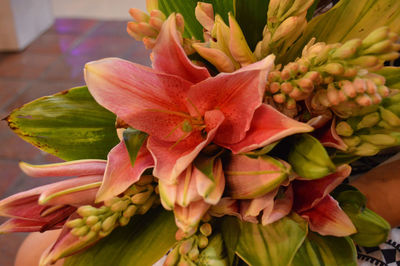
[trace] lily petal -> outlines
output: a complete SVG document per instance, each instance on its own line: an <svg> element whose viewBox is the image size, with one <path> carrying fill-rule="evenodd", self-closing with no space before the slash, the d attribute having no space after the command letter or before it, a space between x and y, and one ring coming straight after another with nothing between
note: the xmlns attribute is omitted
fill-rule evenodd
<svg viewBox="0 0 400 266"><path fill-rule="evenodd" d="M187 92L192 83L178 77L158 72L150 68L135 64L128 61L116 58L108 58L88 63L85 67L85 77L86 83L91 93L97 102L115 114L132 127L136 129L147 133L158 138L171 141L176 141L184 132L178 127L189 115L185 105Z"/></svg>
<svg viewBox="0 0 400 266"><path fill-rule="evenodd" d="M274 190L260 197L250 200L245 200L241 201L241 212L243 219L244 220L249 222L258 223L258 218L257 218L260 214L261 211L263 211L263 218L265 214L266 215L268 216L272 211L274 207L274 199L278 191L278 189L274 189Z"/></svg>
<svg viewBox="0 0 400 266"><path fill-rule="evenodd" d="M329 128L325 127L321 128L321 130L316 131L316 137L324 146L329 147L335 148L340 150L345 151L349 148L348 147L337 133L336 130L336 124L335 117L330 124Z"/></svg>
<svg viewBox="0 0 400 266"><path fill-rule="evenodd" d="M267 225L279 220L284 217L288 215L291 212L293 204L293 190L291 186L289 186L286 190L284 195L283 198L277 198L275 199L273 209L269 212L270 208L266 209L268 210L267 212L265 208L263 211L262 222L263 225Z"/></svg>
<svg viewBox="0 0 400 266"><path fill-rule="evenodd" d="M24 173L30 176L35 177L52 177L65 176L63 177L72 176L100 175L104 173L106 166L106 160L77 160L73 161L59 163L40 165L32 165L24 162L20 162L19 166Z"/></svg>
<svg viewBox="0 0 400 266"><path fill-rule="evenodd" d="M195 131L178 143L167 142L158 139L151 136L149 137L147 147L153 156L155 163L153 174L160 179L163 179L172 184L176 182L176 178L184 171L199 153L214 137L219 127L225 118L220 110L206 111L205 118L205 123L210 128L206 128L207 134L205 139L200 131Z"/></svg>
<svg viewBox="0 0 400 266"><path fill-rule="evenodd" d="M357 232L357 231L350 219L346 214L340 207L337 201L333 199L330 195L327 195L313 208L304 212L300 213L301 216L309 221L310 227L311 230L317 232L322 235L331 235L341 237L350 235Z"/></svg>
<svg viewBox="0 0 400 266"><path fill-rule="evenodd" d="M295 180L292 182L294 193L295 200L293 208L297 212L301 212L309 209L315 206L324 198L335 188L342 183L345 178L349 175L351 171L351 167L348 165L342 165L337 168L336 172L325 177L320 179L314 180Z"/></svg>
<svg viewBox="0 0 400 266"><path fill-rule="evenodd" d="M212 180L194 166L193 175L196 180L196 188L198 192L203 198L206 203L213 205L217 204L220 200L224 191L225 187L225 181L224 172L222 168L222 164L221 159L217 158L215 162L213 168L213 172L214 180Z"/></svg>
<svg viewBox="0 0 400 266"><path fill-rule="evenodd" d="M130 187L133 183L137 182L144 171L149 168L154 166L154 161L145 144L143 144L138 153L134 166L132 166L124 141L122 141L109 152L106 171L104 175L104 179L96 197L96 201L99 202L109 199L123 192Z"/></svg>
<svg viewBox="0 0 400 266"><path fill-rule="evenodd" d="M216 135L214 141L216 143L235 143L241 141L245 136L247 131L250 127L254 112L261 104L266 82L266 75L274 67L274 56L271 55L261 61L242 68L232 73L221 73L215 77L203 81L192 86L188 94L188 98L192 104L197 108L195 109L188 104L188 108L192 115L197 115L197 111L203 114L208 110L218 109L224 114L225 118Z"/></svg>
<svg viewBox="0 0 400 266"><path fill-rule="evenodd" d="M162 72L180 77L188 81L195 83L199 82L211 76L205 67L196 66L190 61L181 45L181 37L178 32L176 25L176 18L175 14L171 14L163 24L152 53L152 58L153 68Z"/></svg>
<svg viewBox="0 0 400 266"><path fill-rule="evenodd" d="M275 189L287 178L290 168L286 168L286 166L279 161L269 156L260 156L256 158L251 158L244 155L232 155L226 167L225 171L228 193L233 199L252 199L263 195Z"/></svg>
<svg viewBox="0 0 400 266"><path fill-rule="evenodd" d="M160 178L158 183L159 185L160 199L163 206L166 210L171 210L174 208L176 200L177 186L176 184L168 184L168 182Z"/></svg>
<svg viewBox="0 0 400 266"><path fill-rule="evenodd" d="M182 207L178 205L177 204L174 208L175 219L177 226L185 232L189 232L198 225L201 219L207 211L209 209L210 205L206 203L202 200L198 200L200 201L192 202L189 206L185 207Z"/></svg>
<svg viewBox="0 0 400 266"><path fill-rule="evenodd" d="M0 225L0 234L4 233L23 232L37 232L42 231L42 228L46 226L47 222L18 219L10 219ZM61 221L63 222L58 223L51 228L52 229L58 229L62 227L65 221Z"/></svg>
<svg viewBox="0 0 400 266"><path fill-rule="evenodd" d="M186 170L180 174L177 181L176 204L177 204L183 207L187 207L191 202L194 202L199 200L202 199L202 198L197 191L196 182L196 178L193 173L193 168L194 168L192 164L190 164Z"/></svg>
<svg viewBox="0 0 400 266"><path fill-rule="evenodd" d="M220 145L229 149L234 153L241 153L250 151L270 144L285 137L295 134L309 132L313 130L312 127L304 123L299 122L284 115L269 105L263 104L256 110L252 121L251 126L244 139L237 143L232 144L226 143L219 143Z"/></svg>

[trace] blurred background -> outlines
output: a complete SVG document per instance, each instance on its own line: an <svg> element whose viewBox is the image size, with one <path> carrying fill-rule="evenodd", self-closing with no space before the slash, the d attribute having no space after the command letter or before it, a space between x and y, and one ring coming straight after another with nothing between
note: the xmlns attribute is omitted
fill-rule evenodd
<svg viewBox="0 0 400 266"><path fill-rule="evenodd" d="M141 64L150 65L149 52L144 47L141 42L137 42L126 33L126 22L130 19L128 9L134 7L145 10L145 0L0 0L0 119L4 118L14 109L39 97L49 95L77 86L83 85L83 67L86 62L107 57L121 57ZM0 200L8 196L56 180L48 178L29 178L18 169L18 162L23 161L35 164L49 163L59 161L58 159L41 151L20 139L8 128L6 121L0 120ZM22 233L0 235L0 266L9 266L13 265L17 249L26 234ZM1 223L7 219L0 218Z"/></svg>

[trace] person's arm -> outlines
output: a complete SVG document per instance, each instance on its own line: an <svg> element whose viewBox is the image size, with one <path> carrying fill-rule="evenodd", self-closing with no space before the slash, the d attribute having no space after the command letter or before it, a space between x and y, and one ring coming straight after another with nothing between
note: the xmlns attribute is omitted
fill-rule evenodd
<svg viewBox="0 0 400 266"><path fill-rule="evenodd" d="M392 227L400 226L400 159L380 166L373 169L350 183L362 192L367 198L367 207L383 217L390 223Z"/></svg>

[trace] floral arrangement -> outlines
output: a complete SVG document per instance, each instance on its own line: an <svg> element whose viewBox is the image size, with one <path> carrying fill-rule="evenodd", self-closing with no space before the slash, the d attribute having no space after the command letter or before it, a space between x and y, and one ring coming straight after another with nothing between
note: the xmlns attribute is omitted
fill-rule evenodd
<svg viewBox="0 0 400 266"><path fill-rule="evenodd" d="M342 0L325 14L315 14L319 0L256 0L249 3L244 0L226 0L199 2L192 0L147 0L148 14L137 9L129 10L134 20L128 23L127 32L151 50L152 68L115 58L108 58L86 64L84 71L86 85L33 101L12 112L7 118L10 128L22 138L43 150L67 161L46 165L19 164L23 172L33 177L71 176L71 178L14 195L0 201L0 215L11 218L0 227L1 233L43 231L62 228L59 238L42 256L40 265L47 265L68 256L64 265L151 265L166 255L165 265L356 265L355 244L374 247L386 239L390 226L384 219L365 207L366 199L355 187L341 183L351 174L350 164L362 157L376 155L380 150L400 145L400 68L383 65L399 57L400 2L396 0Z"/></svg>

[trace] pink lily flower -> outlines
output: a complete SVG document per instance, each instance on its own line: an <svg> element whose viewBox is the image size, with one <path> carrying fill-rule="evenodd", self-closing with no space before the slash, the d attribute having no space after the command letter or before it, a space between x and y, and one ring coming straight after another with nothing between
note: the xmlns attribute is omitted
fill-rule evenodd
<svg viewBox="0 0 400 266"><path fill-rule="evenodd" d="M336 187L351 173L351 167L347 165L342 165L338 167L336 172L320 179L308 181L306 180L296 180L292 182L294 194L294 201L293 210L308 221L311 230L317 232L322 235L347 236L356 233L356 229L347 215L340 207L337 201L328 194Z"/></svg>
<svg viewBox="0 0 400 266"><path fill-rule="evenodd" d="M330 147L335 148L339 150L345 151L349 148L348 147L337 133L336 130L336 120L334 117L331 122L329 126L329 124L317 130L314 135L315 135L317 139L321 142L321 144L327 147Z"/></svg>
<svg viewBox="0 0 400 266"><path fill-rule="evenodd" d="M64 225L68 220L77 216L76 211L80 206L89 205L93 205L98 190L101 184L106 167L106 160L78 160L69 162L44 165L32 165L25 163L20 163L21 169L27 174L33 177L55 177L78 176L75 178L65 180L42 186L23 192L14 195L0 201L0 216L10 217L11 218L0 226L0 233L44 231L63 228L62 232L51 248L49 252L43 255L45 262L40 265L47 265L54 262L58 259L71 254L82 249L98 240L98 238L88 239L78 237L70 233L72 229Z"/></svg>
<svg viewBox="0 0 400 266"><path fill-rule="evenodd" d="M222 73L212 78L206 68L194 65L187 57L181 45L181 37L176 27L175 15L173 13L163 25L152 54L153 69L116 58L110 58L88 63L85 67L85 79L91 93L97 102L114 113L132 127L149 134L146 146L154 160L154 175L169 184L176 184L179 176L192 162L203 148L211 142L231 150L235 153L243 152L258 148L292 134L313 131L312 127L289 118L269 106L262 103L267 73L272 69L274 57L270 56L260 61L242 68L232 73ZM108 196L99 198L103 200L114 193L104 193ZM111 183L118 184L112 179Z"/></svg>

